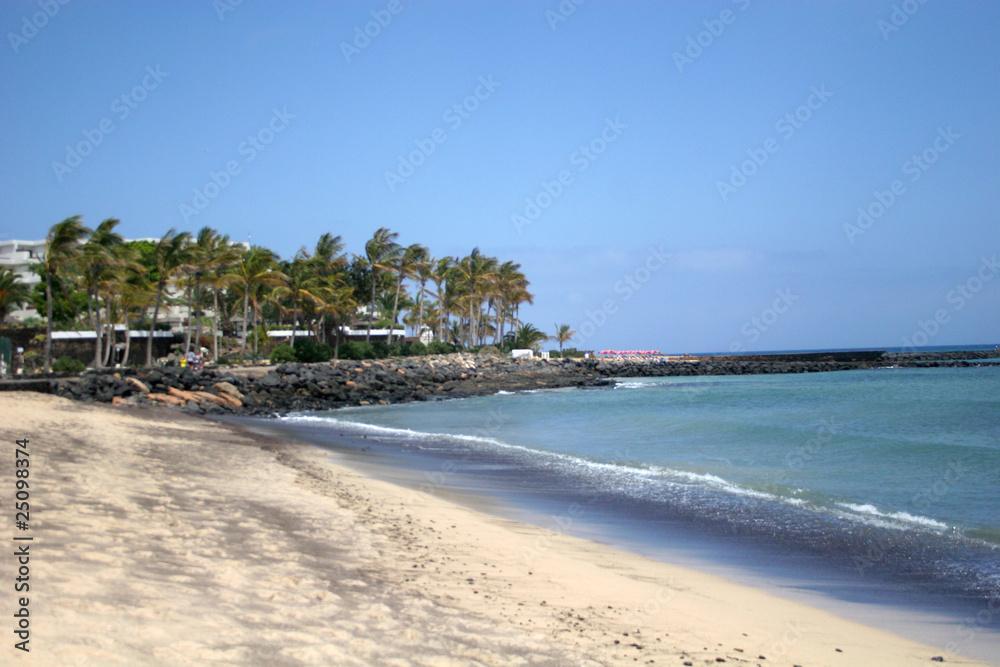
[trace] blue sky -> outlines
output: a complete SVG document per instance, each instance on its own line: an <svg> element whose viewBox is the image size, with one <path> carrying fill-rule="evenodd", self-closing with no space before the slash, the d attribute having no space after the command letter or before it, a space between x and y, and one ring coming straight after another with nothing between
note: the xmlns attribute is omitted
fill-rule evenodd
<svg viewBox="0 0 1000 667"><path fill-rule="evenodd" d="M423 243L437 256L468 254L472 248L523 264L536 300L521 314L544 331L569 322L580 347L657 349L673 352L1000 343L1000 186L1000 4L984 2L595 2L299 2L210 0L151 3L9 0L0 7L2 89L0 238L40 239L54 222L78 213L91 225L116 216L127 238L159 236L171 227L194 231L206 225L288 256L326 232L341 234L354 252L382 225L400 233L400 243Z"/></svg>

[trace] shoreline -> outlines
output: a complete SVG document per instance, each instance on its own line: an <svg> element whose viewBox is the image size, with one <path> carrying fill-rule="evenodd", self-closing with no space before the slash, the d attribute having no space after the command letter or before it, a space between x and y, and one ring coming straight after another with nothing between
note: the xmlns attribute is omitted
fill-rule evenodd
<svg viewBox="0 0 1000 667"><path fill-rule="evenodd" d="M991 559L990 549L968 543L961 547L947 539L925 534L915 540L911 533L866 525L845 525L831 517L819 518L798 508L745 506L728 515L726 499L716 499L715 511L691 511L668 500L632 496L598 482L575 466L561 466L559 455L538 460L514 450L469 448L460 442L428 440L426 433L409 442L410 431L380 434L344 415L344 423L323 423L307 416L286 421L235 418L234 422L262 432L314 444L347 459L349 467L390 482L441 496L501 517L611 545L617 549L720 576L784 598L800 602L916 640L944 646L958 646L966 654L992 661L1000 644L993 612L984 619L976 615L983 609L995 610L995 594L977 594L976 582L931 571L925 558L964 561L973 552ZM482 408L484 414L494 415L494 408ZM339 421L339 414L331 411L327 416ZM794 532L781 527L795 524Z"/></svg>
<svg viewBox="0 0 1000 667"><path fill-rule="evenodd" d="M606 387L615 384L615 378L808 373L898 367L973 367L992 363L990 359L1000 358L1000 350L978 350L930 353L851 353L847 356L820 354L747 355L740 357L701 357L679 361L656 357L638 359L624 358L529 360L465 353L419 357L403 357L366 361L333 361L309 364L292 363L250 368L212 368L199 371L178 367L91 371L74 378L0 381L0 391L21 390L46 391L77 400L128 405L168 405L196 415L237 414L247 416L273 416L301 410L321 410L349 406L442 400L533 389Z"/></svg>
<svg viewBox="0 0 1000 667"><path fill-rule="evenodd" d="M319 448L165 410L123 410L31 393L0 394L0 407L16 418L3 428L5 439L31 438L34 523L41 548L32 572L41 585L33 603L32 648L41 664L66 664L68 659L101 662L312 664L461 664L484 662L534 664L715 663L716 659L753 664L853 665L927 665L937 655L950 664L983 664L704 573L665 564L585 540L487 515L347 469ZM526 567L525 549L541 553ZM10 478L13 464L4 458L2 474Z"/></svg>

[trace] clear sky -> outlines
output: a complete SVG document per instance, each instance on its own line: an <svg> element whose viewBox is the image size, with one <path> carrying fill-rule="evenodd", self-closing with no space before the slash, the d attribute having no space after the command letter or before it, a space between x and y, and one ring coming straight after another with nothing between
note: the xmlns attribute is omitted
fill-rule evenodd
<svg viewBox="0 0 1000 667"><path fill-rule="evenodd" d="M399 232L400 243L423 243L437 256L468 254L473 248L523 265L536 299L522 316L550 334L556 322L572 325L579 348L639 348L674 352L1000 343L1000 3L923 1L711 2L451 2L388 0L358 2L5 0L0 7L0 86L5 100L0 113L0 238L38 239L57 221L79 213L90 226L114 216L126 238L160 236L171 227L194 232L206 225L288 256L326 232L340 234L355 253L380 225Z"/></svg>

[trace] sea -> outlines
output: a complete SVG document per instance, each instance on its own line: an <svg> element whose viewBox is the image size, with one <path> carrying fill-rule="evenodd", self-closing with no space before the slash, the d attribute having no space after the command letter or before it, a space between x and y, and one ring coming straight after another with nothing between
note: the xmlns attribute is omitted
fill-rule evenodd
<svg viewBox="0 0 1000 667"><path fill-rule="evenodd" d="M890 367L806 374L645 378L620 378L613 387L528 391L454 400L361 407L293 414L268 422L262 427L320 445L377 475L410 485L415 491L469 499L500 514L759 587L971 657L1000 664L1000 362L973 367L941 368ZM523 554L526 564L544 556L544 544Z"/></svg>

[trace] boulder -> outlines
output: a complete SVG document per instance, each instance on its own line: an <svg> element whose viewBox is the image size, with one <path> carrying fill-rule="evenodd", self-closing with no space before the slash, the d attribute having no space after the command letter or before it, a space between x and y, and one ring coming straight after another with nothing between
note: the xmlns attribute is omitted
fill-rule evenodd
<svg viewBox="0 0 1000 667"><path fill-rule="evenodd" d="M148 386L136 377L127 377L125 381L130 385L143 394L149 394L150 390Z"/></svg>
<svg viewBox="0 0 1000 667"><path fill-rule="evenodd" d="M182 407L187 404L184 399L166 394L154 393L145 394L146 399L176 407Z"/></svg>

